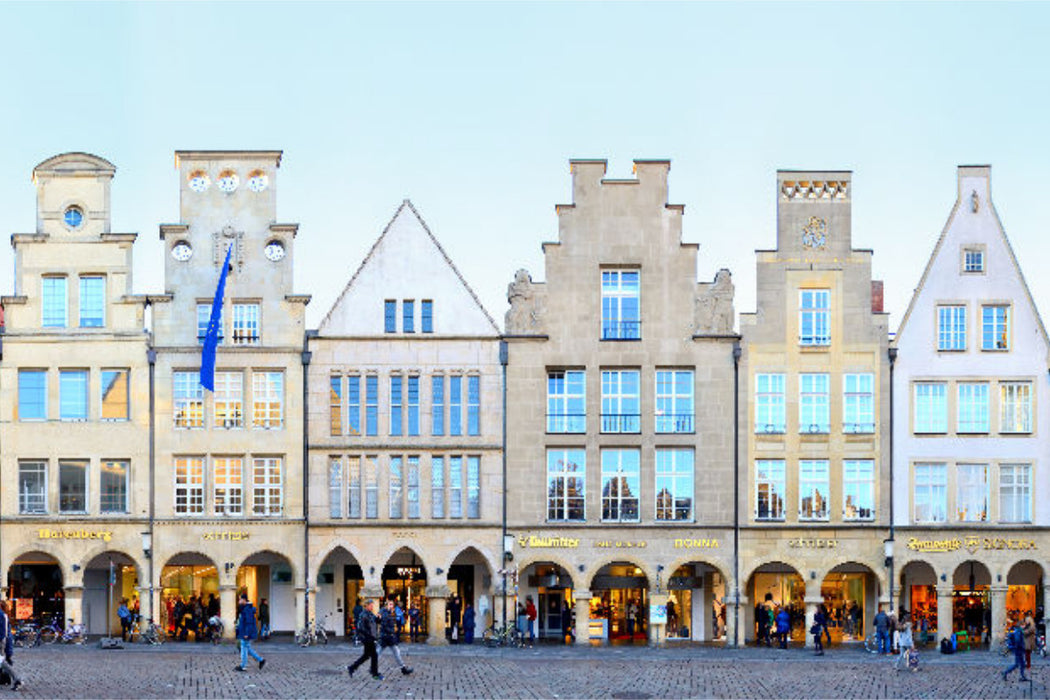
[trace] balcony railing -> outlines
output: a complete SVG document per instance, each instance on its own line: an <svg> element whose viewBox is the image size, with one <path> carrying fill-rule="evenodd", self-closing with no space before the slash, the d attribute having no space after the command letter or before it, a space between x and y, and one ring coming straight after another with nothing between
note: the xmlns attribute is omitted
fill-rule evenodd
<svg viewBox="0 0 1050 700"><path fill-rule="evenodd" d="M640 328L641 322L637 320L629 321L623 321L603 320L602 325L602 340L640 340Z"/></svg>
<svg viewBox="0 0 1050 700"><path fill-rule="evenodd" d="M640 414L601 414L601 433L640 433Z"/></svg>
<svg viewBox="0 0 1050 700"><path fill-rule="evenodd" d="M582 433L586 432L586 413L547 413L547 426L546 431L549 433Z"/></svg>
<svg viewBox="0 0 1050 700"><path fill-rule="evenodd" d="M870 434L874 433L875 424L872 421L867 423L844 423L843 429L845 433L852 434Z"/></svg>
<svg viewBox="0 0 1050 700"><path fill-rule="evenodd" d="M665 414L656 416L656 433L690 433L694 432L694 414Z"/></svg>

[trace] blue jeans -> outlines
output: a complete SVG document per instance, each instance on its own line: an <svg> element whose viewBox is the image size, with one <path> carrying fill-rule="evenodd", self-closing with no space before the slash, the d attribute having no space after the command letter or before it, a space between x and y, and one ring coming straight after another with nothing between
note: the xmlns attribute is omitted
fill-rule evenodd
<svg viewBox="0 0 1050 700"><path fill-rule="evenodd" d="M1012 671L1015 669L1019 669L1020 673L1020 677L1023 681L1025 678L1025 658L1023 644L1020 648L1014 651L1014 664L1005 670L1003 673L1004 678Z"/></svg>
<svg viewBox="0 0 1050 700"><path fill-rule="evenodd" d="M890 652L890 647L889 634L888 630L877 630L878 652L881 654Z"/></svg>
<svg viewBox="0 0 1050 700"><path fill-rule="evenodd" d="M247 660L249 655L258 662L262 662L262 657L251 647L251 640L243 639L243 638L239 640L240 648L240 655L241 659L240 664L241 668L246 668Z"/></svg>

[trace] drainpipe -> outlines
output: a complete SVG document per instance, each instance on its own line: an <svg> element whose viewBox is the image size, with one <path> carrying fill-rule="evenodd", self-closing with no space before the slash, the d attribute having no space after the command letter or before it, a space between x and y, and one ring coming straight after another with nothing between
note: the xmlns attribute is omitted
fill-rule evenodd
<svg viewBox="0 0 1050 700"><path fill-rule="evenodd" d="M152 345L152 336L149 336L147 350L149 394L149 444L148 448L149 476L149 521L148 526L150 549L148 554L149 598L148 612L150 621L154 621L154 560L155 542L154 535L156 491L155 480L155 374L156 352Z"/></svg>
<svg viewBox="0 0 1050 700"><path fill-rule="evenodd" d="M309 508L310 504L309 495L309 434L308 385L309 369L312 353L307 350L309 334L304 337L304 349L301 355L301 359L303 375L302 384L302 472L303 532L304 538L303 543L304 601L304 629L309 629L310 614L309 591L310 586L309 553Z"/></svg>
<svg viewBox="0 0 1050 700"><path fill-rule="evenodd" d="M740 523L739 492L740 488L739 475L739 364L742 353L742 349L739 340L734 340L732 352L734 366L733 419L734 428L733 432L734 496L734 529L733 552L734 582L734 607L733 611L734 625L734 637L731 646L738 646L740 633L739 628L739 616L740 578L739 555Z"/></svg>
<svg viewBox="0 0 1050 700"><path fill-rule="evenodd" d="M502 622L506 626L507 616L507 581L506 568L508 563L505 549L507 533L507 369L509 358L509 348L507 342L501 339L499 346L499 360L501 365L502 379L502 525L502 536L499 550L501 554L501 564L503 589Z"/></svg>
<svg viewBox="0 0 1050 700"><path fill-rule="evenodd" d="M890 409L889 414L889 457L888 461L890 482L889 499L889 532L888 539L889 545L886 551L891 555L886 557L886 563L888 567L889 581L889 596L891 609L893 613L894 575L894 564L892 555L895 533L894 510L894 372L898 351L897 347L889 347L888 351L890 383L889 394Z"/></svg>

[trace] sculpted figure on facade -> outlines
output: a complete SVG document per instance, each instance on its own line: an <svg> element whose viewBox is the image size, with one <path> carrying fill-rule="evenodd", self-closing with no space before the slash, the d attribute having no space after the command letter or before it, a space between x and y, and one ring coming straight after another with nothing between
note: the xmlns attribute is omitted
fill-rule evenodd
<svg viewBox="0 0 1050 700"><path fill-rule="evenodd" d="M734 316L734 308L733 304L734 288L730 271L724 268L718 271L713 282L699 284L695 301L694 322L695 334L727 335L733 332Z"/></svg>
<svg viewBox="0 0 1050 700"><path fill-rule="evenodd" d="M507 296L510 307L505 316L505 332L509 334L530 334L542 332L543 300L542 290L532 281L531 276L526 269L519 269L515 274L513 282L508 285Z"/></svg>

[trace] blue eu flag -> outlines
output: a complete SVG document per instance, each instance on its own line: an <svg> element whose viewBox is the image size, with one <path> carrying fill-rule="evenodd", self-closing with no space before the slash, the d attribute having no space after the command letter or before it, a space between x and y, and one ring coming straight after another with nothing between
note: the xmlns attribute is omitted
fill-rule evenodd
<svg viewBox="0 0 1050 700"><path fill-rule="evenodd" d="M232 246L227 249L226 255L213 301L210 318L203 345L200 373L200 385L210 391L214 391L214 377L216 354L220 328L225 285Z"/></svg>

